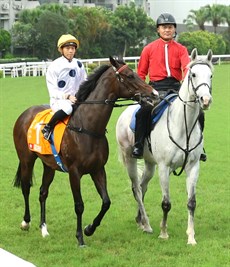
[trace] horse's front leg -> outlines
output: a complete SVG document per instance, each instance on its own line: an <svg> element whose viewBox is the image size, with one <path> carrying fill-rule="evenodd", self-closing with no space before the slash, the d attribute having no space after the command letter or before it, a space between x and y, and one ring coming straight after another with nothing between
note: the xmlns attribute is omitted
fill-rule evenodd
<svg viewBox="0 0 230 267"><path fill-rule="evenodd" d="M95 173L91 173L92 180L93 180L97 190L102 200L102 204L100 212L98 214L93 221L93 223L86 226L84 231L85 235L90 236L94 233L96 229L100 224L104 216L110 207L111 202L108 194L107 189L106 175L104 167L101 170Z"/></svg>
<svg viewBox="0 0 230 267"><path fill-rule="evenodd" d="M171 205L169 193L169 168L163 165L164 166L160 166L159 164L159 174L161 187L162 193L162 198L163 196L162 203L163 217L160 225L161 229L161 231L159 237L160 238L164 239L168 239L169 236L167 230L167 222L168 212L170 211L171 207Z"/></svg>
<svg viewBox="0 0 230 267"><path fill-rule="evenodd" d="M77 170L69 170L69 177L72 193L74 201L74 205L75 211L77 218L77 224L76 237L80 246L84 246L85 245L83 237L82 222L82 215L84 211L84 204L82 199L80 183L81 175L80 176Z"/></svg>
<svg viewBox="0 0 230 267"><path fill-rule="evenodd" d="M187 230L186 232L188 237L188 241L187 244L195 245L196 243L195 237L194 222L194 216L196 205L196 192L195 192L197 180L199 175L199 161L196 166L194 166L191 170L187 171L186 170L187 176L186 185L187 187L188 201L187 205L188 209L188 221Z"/></svg>
<svg viewBox="0 0 230 267"><path fill-rule="evenodd" d="M49 187L52 182L54 177L55 171L43 163L43 171L42 184L40 188L40 193L39 197L41 214L40 221L40 225L42 236L45 237L49 235L47 228L46 221L46 200L48 196L49 188Z"/></svg>

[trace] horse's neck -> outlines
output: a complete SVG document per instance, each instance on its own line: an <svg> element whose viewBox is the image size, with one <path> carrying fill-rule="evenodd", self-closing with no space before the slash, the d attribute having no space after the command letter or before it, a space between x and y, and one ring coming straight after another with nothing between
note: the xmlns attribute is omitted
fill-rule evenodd
<svg viewBox="0 0 230 267"><path fill-rule="evenodd" d="M104 101L108 99L111 100L115 100L117 99L113 99L113 95L110 94L109 89L108 90L109 86L105 84L105 86L101 86L95 89L86 100L87 101L92 103L88 104L81 104L76 111L74 115L73 122L80 127L86 128L96 132L99 134L103 134L104 133L112 112L113 108L113 104L106 104Z"/></svg>

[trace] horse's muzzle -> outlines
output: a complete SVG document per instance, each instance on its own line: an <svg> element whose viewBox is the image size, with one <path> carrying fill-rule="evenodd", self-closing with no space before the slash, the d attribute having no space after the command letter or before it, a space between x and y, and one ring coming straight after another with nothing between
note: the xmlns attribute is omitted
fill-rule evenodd
<svg viewBox="0 0 230 267"><path fill-rule="evenodd" d="M212 97L208 95L205 95L200 98L201 104L201 108L204 110L210 109L209 108L212 102Z"/></svg>

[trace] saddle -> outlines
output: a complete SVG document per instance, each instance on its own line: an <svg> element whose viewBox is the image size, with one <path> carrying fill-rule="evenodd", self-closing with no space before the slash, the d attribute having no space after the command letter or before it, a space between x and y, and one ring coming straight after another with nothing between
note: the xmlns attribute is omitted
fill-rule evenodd
<svg viewBox="0 0 230 267"><path fill-rule="evenodd" d="M45 125L45 124L49 122L49 121L53 115L53 113L51 109L47 109L43 111L38 113L35 117L30 126L27 133L27 140L28 146L31 151L37 152L41 154L53 154L52 148L50 142L44 139L41 131ZM53 134L54 145L56 149L56 152L59 153L60 151L60 147L63 135L70 116L67 117L67 118L62 121L61 121L55 126Z"/></svg>
<svg viewBox="0 0 230 267"><path fill-rule="evenodd" d="M153 129L156 124L159 120L167 107L175 100L178 95L178 94L175 93L167 95L163 100L161 100L157 106L153 108L151 118L151 128ZM130 124L130 129L134 132L135 132L136 120L136 114L138 110L139 110L141 106L139 104L138 106L133 113L132 116Z"/></svg>

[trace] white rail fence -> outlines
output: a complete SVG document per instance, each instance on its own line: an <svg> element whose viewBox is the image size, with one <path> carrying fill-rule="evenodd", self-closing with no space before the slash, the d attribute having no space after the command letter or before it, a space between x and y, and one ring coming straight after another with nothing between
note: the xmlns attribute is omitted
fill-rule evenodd
<svg viewBox="0 0 230 267"><path fill-rule="evenodd" d="M0 71L2 71L2 76L3 78L7 77L11 77L13 78L17 77L32 76L45 76L48 67L51 62L52 61L43 61L41 62L28 62L14 63L0 64ZM100 66L102 64L108 63L110 59L106 58L101 58L97 59L83 59L80 61L84 64L87 71L88 72L90 63L91 64L96 64L96 66ZM226 61L230 62L230 55L214 55L213 58L213 62L220 65L222 62ZM134 63L135 69L137 69L138 61L140 57L138 56L136 57L124 57L123 60L128 63Z"/></svg>

